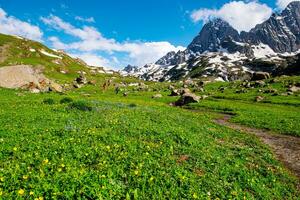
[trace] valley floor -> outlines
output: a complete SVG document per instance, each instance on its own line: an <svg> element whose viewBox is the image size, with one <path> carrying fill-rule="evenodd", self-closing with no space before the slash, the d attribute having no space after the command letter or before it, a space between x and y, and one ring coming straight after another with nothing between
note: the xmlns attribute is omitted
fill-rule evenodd
<svg viewBox="0 0 300 200"><path fill-rule="evenodd" d="M231 120L248 125L255 122L255 126L293 135L299 135L299 107L295 104L297 100L292 100L293 105L280 105L274 104L275 108L269 109L263 102L248 109L249 113L227 107L226 100L210 98L190 107L207 110L199 113L167 105L177 97L167 97L168 91L162 93L164 98L150 99L154 92L131 92L127 98L120 94L116 95L112 90L105 92L96 91L91 85L63 95L53 93L39 94L31 94L23 91L0 89L0 194L2 199L67 198L96 199L288 199L296 199L300 197L298 186L299 180L287 170L271 151L269 147L261 142L256 136L228 128L212 121L220 115L206 111L217 110L239 114ZM291 124L288 128L263 121L277 118L279 113L287 116L282 124ZM248 120L244 117L252 112L265 113L263 119L260 114L255 118ZM242 109L239 105L245 103L245 99L235 101L234 105ZM212 103L222 101L218 108ZM286 110L285 115L281 110Z"/></svg>

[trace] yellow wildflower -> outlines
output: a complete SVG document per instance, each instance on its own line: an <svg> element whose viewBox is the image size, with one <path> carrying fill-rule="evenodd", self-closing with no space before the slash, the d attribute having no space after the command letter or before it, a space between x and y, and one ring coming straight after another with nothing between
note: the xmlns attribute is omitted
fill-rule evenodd
<svg viewBox="0 0 300 200"><path fill-rule="evenodd" d="M45 165L49 163L49 161L50 160L47 159L43 160L43 164L45 164Z"/></svg>
<svg viewBox="0 0 300 200"><path fill-rule="evenodd" d="M29 191L31 192L29 193L31 196L35 194L34 193L33 191Z"/></svg>
<svg viewBox="0 0 300 200"><path fill-rule="evenodd" d="M153 175L149 180L151 183L154 179L154 178Z"/></svg>
<svg viewBox="0 0 300 200"><path fill-rule="evenodd" d="M28 179L28 176L27 175L23 175L23 179L26 180Z"/></svg>
<svg viewBox="0 0 300 200"><path fill-rule="evenodd" d="M195 192L193 195L194 200L195 199L199 198L198 197L198 196Z"/></svg>
<svg viewBox="0 0 300 200"><path fill-rule="evenodd" d="M0 196L4 195L3 194L3 191L0 191Z"/></svg>
<svg viewBox="0 0 300 200"><path fill-rule="evenodd" d="M14 147L13 150L16 151L19 149L16 147Z"/></svg>
<svg viewBox="0 0 300 200"><path fill-rule="evenodd" d="M18 194L22 196L23 194L24 196L25 190L24 189L20 189L18 192Z"/></svg>

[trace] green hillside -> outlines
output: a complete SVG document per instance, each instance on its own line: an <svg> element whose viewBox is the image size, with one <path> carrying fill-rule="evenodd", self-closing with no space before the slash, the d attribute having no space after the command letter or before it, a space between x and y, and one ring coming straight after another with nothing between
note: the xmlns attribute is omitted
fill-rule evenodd
<svg viewBox="0 0 300 200"><path fill-rule="evenodd" d="M90 70L84 62L78 59L75 59L60 51L55 51L38 42L17 37L8 35L0 34L0 66L25 65L30 65L34 67L38 67L42 69L44 74L48 77L60 82L71 81L78 76L79 71L87 73L88 77L90 74Z"/></svg>

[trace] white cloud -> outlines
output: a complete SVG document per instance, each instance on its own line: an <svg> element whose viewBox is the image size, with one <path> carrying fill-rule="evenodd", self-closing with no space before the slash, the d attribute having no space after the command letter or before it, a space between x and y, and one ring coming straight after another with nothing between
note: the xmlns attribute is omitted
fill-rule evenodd
<svg viewBox="0 0 300 200"><path fill-rule="evenodd" d="M83 59L92 60L91 52L95 55L95 51L105 52L110 54L109 63L110 66L114 66L119 63L117 63L114 54L117 53L125 53L129 55L129 59L122 59L124 63L128 61L132 65L144 65L148 63L154 62L164 55L170 51L174 51L183 50L184 48L180 46L176 47L168 42L143 42L139 41L129 42L131 41L118 42L112 38L105 38L95 27L89 26L83 26L82 28L78 28L56 16L51 15L45 18L46 17L40 18L44 23L57 30L62 31L67 34L79 39L79 41L68 43L64 43L59 40L59 38L53 37L49 38L54 48L67 50L72 51L77 51L82 52L79 54L90 55L88 56L82 56Z"/></svg>
<svg viewBox="0 0 300 200"><path fill-rule="evenodd" d="M248 31L256 25L263 22L269 18L273 12L272 9L265 4L262 4L256 1L247 2L239 1L233 1L223 5L220 9L200 9L192 12L191 17L194 22L202 21L206 22L212 18L220 18L226 21L233 26L236 30L241 31Z"/></svg>
<svg viewBox="0 0 300 200"><path fill-rule="evenodd" d="M22 21L12 16L8 16L6 12L1 8L0 9L0 32L6 34L16 35L24 37L30 39L40 41L42 40L43 33L39 28L38 26L31 25L30 23Z"/></svg>
<svg viewBox="0 0 300 200"><path fill-rule="evenodd" d="M95 19L93 17L85 18L80 16L76 16L75 19L76 20L83 22L94 23L95 23Z"/></svg>
<svg viewBox="0 0 300 200"><path fill-rule="evenodd" d="M109 60L98 55L93 53L80 53L76 54L71 54L71 56L75 58L79 58L85 61L88 65L95 66L108 67L112 68L113 66L109 65L112 63Z"/></svg>
<svg viewBox="0 0 300 200"><path fill-rule="evenodd" d="M276 4L278 8L282 10L286 8L288 5L290 3L296 0L277 0Z"/></svg>
<svg viewBox="0 0 300 200"><path fill-rule="evenodd" d="M138 65L142 65L156 61L160 58L168 53L168 52L173 51L183 50L186 48L180 46L176 47L171 44L168 42L148 42L144 43L140 42L132 43L127 42L123 44L122 43L122 47L123 51L127 51L129 54L129 56L133 62L132 64Z"/></svg>

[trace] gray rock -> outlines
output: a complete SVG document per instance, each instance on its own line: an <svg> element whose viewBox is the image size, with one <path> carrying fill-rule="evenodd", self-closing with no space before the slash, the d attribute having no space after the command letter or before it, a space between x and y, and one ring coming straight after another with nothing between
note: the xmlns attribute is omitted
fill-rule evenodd
<svg viewBox="0 0 300 200"><path fill-rule="evenodd" d="M174 89L170 92L172 93L168 96L180 96L180 92L178 90Z"/></svg>
<svg viewBox="0 0 300 200"><path fill-rule="evenodd" d="M256 81L268 79L271 77L269 73L267 72L254 72L251 79L252 81Z"/></svg>
<svg viewBox="0 0 300 200"><path fill-rule="evenodd" d="M182 95L179 100L175 102L176 107L177 106L181 106L186 105L190 103L196 103L200 101L200 97L192 93L186 93Z"/></svg>
<svg viewBox="0 0 300 200"><path fill-rule="evenodd" d="M164 97L160 94L156 94L151 97L157 99L155 98L160 98Z"/></svg>
<svg viewBox="0 0 300 200"><path fill-rule="evenodd" d="M260 96L257 96L255 99L256 102L260 102L264 100L264 97Z"/></svg>
<svg viewBox="0 0 300 200"><path fill-rule="evenodd" d="M296 93L294 92L299 92L300 91L300 87L294 86L293 86L289 88L288 91L289 92Z"/></svg>

